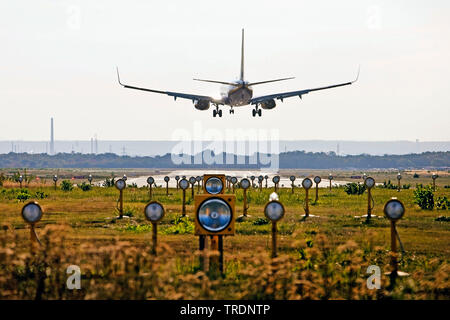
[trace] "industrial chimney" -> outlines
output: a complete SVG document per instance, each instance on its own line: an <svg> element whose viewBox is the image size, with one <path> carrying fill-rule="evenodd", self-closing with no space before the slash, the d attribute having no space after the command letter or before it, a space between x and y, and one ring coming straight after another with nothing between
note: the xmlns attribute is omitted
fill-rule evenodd
<svg viewBox="0 0 450 320"><path fill-rule="evenodd" d="M51 119L51 127L50 144L50 155L54 155L55 150L54 149L54 131L53 116Z"/></svg>

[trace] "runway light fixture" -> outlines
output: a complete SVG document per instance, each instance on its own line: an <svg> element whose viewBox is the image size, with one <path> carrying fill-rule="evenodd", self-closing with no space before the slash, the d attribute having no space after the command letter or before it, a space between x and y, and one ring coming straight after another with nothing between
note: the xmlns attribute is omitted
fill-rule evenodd
<svg viewBox="0 0 450 320"><path fill-rule="evenodd" d="M258 177L259 190L261 193L262 189L262 183L264 179L265 178L261 175L259 176Z"/></svg>
<svg viewBox="0 0 450 320"><path fill-rule="evenodd" d="M234 176L230 178L230 181L232 185L232 192L234 195L235 191L235 186L238 181L236 177L234 177Z"/></svg>
<svg viewBox="0 0 450 320"><path fill-rule="evenodd" d="M197 176L196 178L197 184L197 193L200 193L200 183L202 179L202 178L201 176Z"/></svg>
<svg viewBox="0 0 450 320"><path fill-rule="evenodd" d="M18 180L20 184L20 188L22 188L23 177L21 174L18 179Z"/></svg>
<svg viewBox="0 0 450 320"><path fill-rule="evenodd" d="M160 203L156 201L151 201L153 202L148 203L144 209L144 213L147 220L149 220L152 224L152 254L156 255L157 249L156 251L157 245L157 226L159 221L161 221L165 213L164 207Z"/></svg>
<svg viewBox="0 0 450 320"><path fill-rule="evenodd" d="M328 176L329 184L329 188L331 192L332 189L332 181L334 178L332 174L330 173Z"/></svg>
<svg viewBox="0 0 450 320"><path fill-rule="evenodd" d="M367 176L364 172L363 177L363 181L365 181L367 177Z"/></svg>
<svg viewBox="0 0 450 320"><path fill-rule="evenodd" d="M189 182L184 178L179 181L179 186L182 190L182 216L185 217L186 215L186 189L190 188L189 187Z"/></svg>
<svg viewBox="0 0 450 320"><path fill-rule="evenodd" d="M191 196L193 200L194 197L194 186L196 182L196 178L192 176L189 178L189 182L191 185L191 194L192 192Z"/></svg>
<svg viewBox="0 0 450 320"><path fill-rule="evenodd" d="M305 204L304 208L305 212L304 219L306 219L309 215L309 189L312 187L313 183L311 179L307 178L304 178L302 182L302 186L305 190Z"/></svg>
<svg viewBox="0 0 450 320"><path fill-rule="evenodd" d="M289 179L290 179L291 183L291 193L294 194L294 189L295 185L294 181L295 183L296 177L292 175L291 175Z"/></svg>
<svg viewBox="0 0 450 320"><path fill-rule="evenodd" d="M278 185L280 181L280 176L277 175L272 178L272 183L273 181L274 185L275 192L278 192Z"/></svg>
<svg viewBox="0 0 450 320"><path fill-rule="evenodd" d="M365 186L367 187L368 193L368 207L367 211L366 222L370 222L370 220L372 216L372 211L374 206L374 202L373 198L371 194L371 190L375 185L375 180L371 177L367 177L364 182Z"/></svg>
<svg viewBox="0 0 450 320"><path fill-rule="evenodd" d="M42 218L43 212L43 211L40 205L35 201L31 201L24 205L22 209L21 214L26 223L30 224L30 250L33 252L35 244L38 243L40 244L40 241L38 237L34 227L37 222Z"/></svg>
<svg viewBox="0 0 450 320"><path fill-rule="evenodd" d="M433 191L436 191L436 186L435 182L436 180L439 176L435 173L432 174L433 186Z"/></svg>
<svg viewBox="0 0 450 320"><path fill-rule="evenodd" d="M231 176L227 175L226 178L226 186L228 191L230 190L231 184Z"/></svg>
<svg viewBox="0 0 450 320"><path fill-rule="evenodd" d="M57 187L58 176L56 175L53 176L54 186L55 191Z"/></svg>
<svg viewBox="0 0 450 320"><path fill-rule="evenodd" d="M271 200L265 205L264 212L265 216L272 222L272 250L271 257L274 258L277 256L277 222L281 220L283 217L285 213L285 209L282 203L277 200Z"/></svg>
<svg viewBox="0 0 450 320"><path fill-rule="evenodd" d="M127 177L125 173L122 178L124 181L127 181Z"/></svg>
<svg viewBox="0 0 450 320"><path fill-rule="evenodd" d="M397 175L398 184L397 191L400 192L401 188L401 182L402 176L399 171Z"/></svg>
<svg viewBox="0 0 450 320"><path fill-rule="evenodd" d="M224 180L226 179L222 179L219 177L215 176L211 176L209 177L205 177L206 181L203 185L204 185L204 191L208 194L218 194L223 193L224 189Z"/></svg>
<svg viewBox="0 0 450 320"><path fill-rule="evenodd" d="M169 194L169 189L168 184L170 180L170 177L169 176L165 176L164 179L164 180L166 183L166 196L170 195Z"/></svg>
<svg viewBox="0 0 450 320"><path fill-rule="evenodd" d="M243 191L243 215L237 218L241 221L247 218L247 212L248 208L247 201L247 189L254 183L251 183L249 179L245 178L242 178L240 182L240 186L242 187Z"/></svg>
<svg viewBox="0 0 450 320"><path fill-rule="evenodd" d="M268 186L268 177L269 179L268 175L266 175L264 176L265 182L265 187L267 190Z"/></svg>
<svg viewBox="0 0 450 320"><path fill-rule="evenodd" d="M179 187L179 183L178 185L180 178L181 177L177 175L178 176L175 176L176 184L176 188L178 191Z"/></svg>
<svg viewBox="0 0 450 320"><path fill-rule="evenodd" d="M151 202L152 198L152 187L155 182L153 176L152 178L151 176L147 178L147 182L149 186L149 199Z"/></svg>
<svg viewBox="0 0 450 320"><path fill-rule="evenodd" d="M126 183L125 180L121 179L117 179L115 183L115 187L119 190L119 217L117 218L122 219L123 217L123 191L126 187Z"/></svg>
<svg viewBox="0 0 450 320"><path fill-rule="evenodd" d="M316 185L315 190L316 190L315 199L315 203L317 203L319 199L319 185L321 181L321 177L319 176L315 176L314 179L313 179Z"/></svg>
<svg viewBox="0 0 450 320"><path fill-rule="evenodd" d="M88 179L90 186L92 183L93 178L91 174L89 174Z"/></svg>
<svg viewBox="0 0 450 320"><path fill-rule="evenodd" d="M402 251L404 251L403 246L396 228L396 222L404 216L405 210L405 206L401 201L396 198L392 198L386 202L383 210L385 215L391 222L391 272L389 273L391 282L390 285L392 288L395 284L395 281L398 276L407 276L408 274L404 272L398 270L397 251L397 240L398 238Z"/></svg>
<svg viewBox="0 0 450 320"><path fill-rule="evenodd" d="M256 178L256 177L252 175L250 178L250 179L252 183L252 188L254 185L254 181Z"/></svg>

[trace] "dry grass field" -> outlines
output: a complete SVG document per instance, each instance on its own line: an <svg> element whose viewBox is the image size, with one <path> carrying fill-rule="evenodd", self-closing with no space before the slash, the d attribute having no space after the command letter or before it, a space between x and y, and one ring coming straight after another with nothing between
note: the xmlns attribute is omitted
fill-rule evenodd
<svg viewBox="0 0 450 320"><path fill-rule="evenodd" d="M413 194L416 183L429 184L431 172L419 172L419 178L413 178L414 172L404 172L402 184L411 184L411 188L399 191L377 187L372 192L375 206L373 213L376 217L369 224L355 217L367 213L367 192L361 195L347 195L342 187L319 190L319 202L313 203L315 192L311 192L310 214L319 216L302 221L305 191L297 187L293 195L290 188L284 188L279 193L280 201L285 204L286 214L279 224L278 259L270 259L271 225L264 217L263 208L274 188L249 191L249 220L236 224L236 235L224 238L224 274L219 278L199 268L198 239L193 233L194 206L189 191L187 195L188 218L180 219L181 207L181 192L171 188L167 197L164 188L154 188L154 198L164 205L166 214L158 230L158 256L151 255L151 226L144 218L143 209L148 200L148 189L128 187L124 192L124 214L130 218L116 219L118 192L115 188L94 187L87 192L75 187L72 191L54 190L51 180L52 170L29 171L42 179L25 185L31 198L21 202L16 198L20 191L16 182L5 181L0 190L0 298L5 299L352 299L450 299L450 221L439 217L450 217L449 210L422 210L414 203ZM389 287L389 278L383 273L389 271L390 251L390 222L383 217L383 206L392 196L400 199L406 206L405 217L396 224L406 252L400 256L400 270L407 272L410 276L398 279L394 288ZM30 254L29 226L22 220L20 213L22 206L29 200L37 200L43 206L44 216L36 227L42 245ZM81 290L67 290L66 285L66 268L70 265L79 265L82 273ZM379 290L367 288L366 280L369 276L366 271L369 265L378 265L382 270L382 285ZM450 197L450 176L445 172L440 172L434 197ZM58 175L66 178L77 177L71 182L80 183L89 172L77 170L59 170ZM396 173L387 171L368 172L378 183L389 179L396 184ZM328 171L285 170L279 174L301 176L328 175ZM357 182L362 180L350 178L362 172L338 171L333 174L340 179ZM91 170L94 177L99 181L110 175L112 170ZM114 171L119 175L126 173L129 177L147 174L140 170ZM237 189L237 215L242 214L242 190ZM0 173L9 174L14 170L2 170Z"/></svg>

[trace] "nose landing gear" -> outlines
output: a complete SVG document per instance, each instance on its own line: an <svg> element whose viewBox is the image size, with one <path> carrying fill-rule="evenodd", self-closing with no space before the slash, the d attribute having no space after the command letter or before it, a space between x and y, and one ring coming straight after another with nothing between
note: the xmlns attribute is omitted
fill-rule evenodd
<svg viewBox="0 0 450 320"><path fill-rule="evenodd" d="M222 110L220 110L216 105L216 109L213 110L213 117L216 117L218 115L220 117L222 117Z"/></svg>
<svg viewBox="0 0 450 320"><path fill-rule="evenodd" d="M257 114L260 118L262 114L262 110L260 109L256 106L255 109L252 110L252 114L254 118L256 116Z"/></svg>
<svg viewBox="0 0 450 320"><path fill-rule="evenodd" d="M229 111L231 113L229 114L234 114L234 110L232 106Z"/></svg>

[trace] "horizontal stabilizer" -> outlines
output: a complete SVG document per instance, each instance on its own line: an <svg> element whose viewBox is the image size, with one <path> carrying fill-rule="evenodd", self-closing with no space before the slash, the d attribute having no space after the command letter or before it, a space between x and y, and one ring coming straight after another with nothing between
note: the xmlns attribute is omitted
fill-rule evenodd
<svg viewBox="0 0 450 320"><path fill-rule="evenodd" d="M248 84L249 86L262 84L274 82L288 80L296 78L294 77L288 77L290 78L285 78L270 80L265 81L257 82L250 83Z"/></svg>

